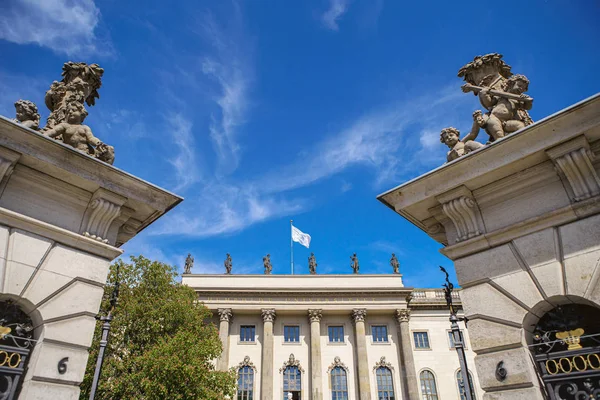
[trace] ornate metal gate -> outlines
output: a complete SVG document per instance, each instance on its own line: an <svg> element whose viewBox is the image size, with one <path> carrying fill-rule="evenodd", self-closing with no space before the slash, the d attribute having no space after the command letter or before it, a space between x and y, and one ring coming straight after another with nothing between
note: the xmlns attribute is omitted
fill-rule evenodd
<svg viewBox="0 0 600 400"><path fill-rule="evenodd" d="M25 373L27 363L33 344L33 326L31 321L27 315L20 310L20 308L10 301L0 302L0 400L12 400L17 398L19 392L23 374Z"/></svg>
<svg viewBox="0 0 600 400"><path fill-rule="evenodd" d="M540 376L546 389L548 398L552 400L600 400L600 310L590 306L572 304L558 307L546 314L540 321L536 327L535 342L536 355L534 356Z"/></svg>

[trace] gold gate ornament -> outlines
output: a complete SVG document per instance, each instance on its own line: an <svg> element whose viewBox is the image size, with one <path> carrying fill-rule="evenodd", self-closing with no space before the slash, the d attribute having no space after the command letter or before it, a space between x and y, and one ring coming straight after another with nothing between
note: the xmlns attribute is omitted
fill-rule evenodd
<svg viewBox="0 0 600 400"><path fill-rule="evenodd" d="M556 338L561 340L568 345L568 350L575 350L583 348L580 344L580 337L586 332L581 328L577 328L577 329L569 331L560 332L556 333Z"/></svg>

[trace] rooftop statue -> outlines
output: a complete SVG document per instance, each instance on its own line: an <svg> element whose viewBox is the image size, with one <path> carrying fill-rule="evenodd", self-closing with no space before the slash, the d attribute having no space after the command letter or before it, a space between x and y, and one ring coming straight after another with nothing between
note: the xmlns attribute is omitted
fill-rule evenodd
<svg viewBox="0 0 600 400"><path fill-rule="evenodd" d="M393 268L393 273L395 274L399 274L399 267L400 265L395 255L395 253L392 253L392 256L390 260L390 264Z"/></svg>
<svg viewBox="0 0 600 400"><path fill-rule="evenodd" d="M99 98L98 90L101 86L101 80L104 70L96 64L76 63L69 61L63 65L63 78L60 82L54 81L45 96L45 103L50 112L43 132L49 136L62 141L81 151L110 164L114 163L114 147L105 144L94 136L88 126L82 125L83 121L88 114L84 105L93 106L96 98Z"/></svg>
<svg viewBox="0 0 600 400"><path fill-rule="evenodd" d="M191 274L191 271L193 267L194 261L194 259L190 252L187 256L188 257L186 257L184 269L184 274Z"/></svg>
<svg viewBox="0 0 600 400"><path fill-rule="evenodd" d="M226 254L226 260L225 258L224 264L226 272L226 274L231 274L232 268L232 259L229 253Z"/></svg>
<svg viewBox="0 0 600 400"><path fill-rule="evenodd" d="M316 259L314 255L315 254L311 252L311 254L308 259L308 263L309 269L310 274L316 274L316 270L317 264Z"/></svg>
<svg viewBox="0 0 600 400"><path fill-rule="evenodd" d="M358 274L359 272L359 261L357 256L355 252L350 258L351 258L351 265L354 274Z"/></svg>
<svg viewBox="0 0 600 400"><path fill-rule="evenodd" d="M40 116L38 112L37 106L32 102L27 100L19 100L14 104L16 111L16 121L22 125L28 128L35 130L39 130Z"/></svg>
<svg viewBox="0 0 600 400"><path fill-rule="evenodd" d="M523 75L512 75L511 67L502 60L502 55L494 53L478 56L471 62L462 67L458 73L458 77L463 77L466 83L461 87L464 93L472 92L479 97L480 103L488 112L481 117L480 127L485 129L490 137L490 142L517 131L533 123L527 111L532 108L533 99L524 93L528 90L529 80Z"/></svg>
<svg viewBox="0 0 600 400"><path fill-rule="evenodd" d="M272 270L272 267L270 258L270 254L267 254L263 259L264 270L264 274L267 275L271 274Z"/></svg>
<svg viewBox="0 0 600 400"><path fill-rule="evenodd" d="M470 133L460 140L460 133L458 129L451 127L443 129L440 134L440 141L448 146L450 150L447 154L447 161L449 162L484 146L480 143L475 141L480 129L480 125L484 123L481 111L475 111L473 114L473 124Z"/></svg>

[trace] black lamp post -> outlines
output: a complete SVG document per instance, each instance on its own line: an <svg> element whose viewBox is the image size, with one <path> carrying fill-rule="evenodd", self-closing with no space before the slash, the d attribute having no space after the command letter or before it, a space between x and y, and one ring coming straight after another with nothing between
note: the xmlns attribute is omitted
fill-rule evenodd
<svg viewBox="0 0 600 400"><path fill-rule="evenodd" d="M110 330L110 324L113 318L112 314L115 307L116 306L119 293L119 265L117 265L116 276L116 281L110 301L110 307L106 316L97 316L96 319L103 322L102 329L102 335L100 343L99 351L89 398L89 400L94 400L95 398L101 372L105 351L108 341L108 337Z"/></svg>
<svg viewBox="0 0 600 400"><path fill-rule="evenodd" d="M454 346L457 352L459 358L460 370L461 368L463 390L466 398L466 400L474 400L475 397L471 390L472 388L471 376L469 375L463 339L458 323L460 321L465 321L465 318L459 318L456 314L453 304L452 291L453 293L454 285L449 280L449 274L444 268L440 266L440 270L445 273L446 277L445 284L441 285L444 287L445 298L450 311L450 319Z"/></svg>

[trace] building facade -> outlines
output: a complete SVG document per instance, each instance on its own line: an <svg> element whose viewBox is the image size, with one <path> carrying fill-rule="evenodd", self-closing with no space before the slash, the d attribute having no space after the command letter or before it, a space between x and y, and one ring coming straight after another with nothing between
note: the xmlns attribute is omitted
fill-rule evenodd
<svg viewBox="0 0 600 400"><path fill-rule="evenodd" d="M465 398L459 389L462 383L458 358L451 339L448 310L442 289L416 289L404 287L401 275L211 275L184 274L182 282L195 289L201 302L214 312L224 350L216 366L222 370L235 368L238 373L237 399L284 400L290 392L293 399L312 400L345 400L390 399L457 400ZM470 368L474 367L467 329L461 321L462 334L467 344L467 358ZM475 382L476 398L481 398L481 390ZM459 293L454 293L456 305L460 305ZM474 369L470 369L473 381L477 382Z"/></svg>

